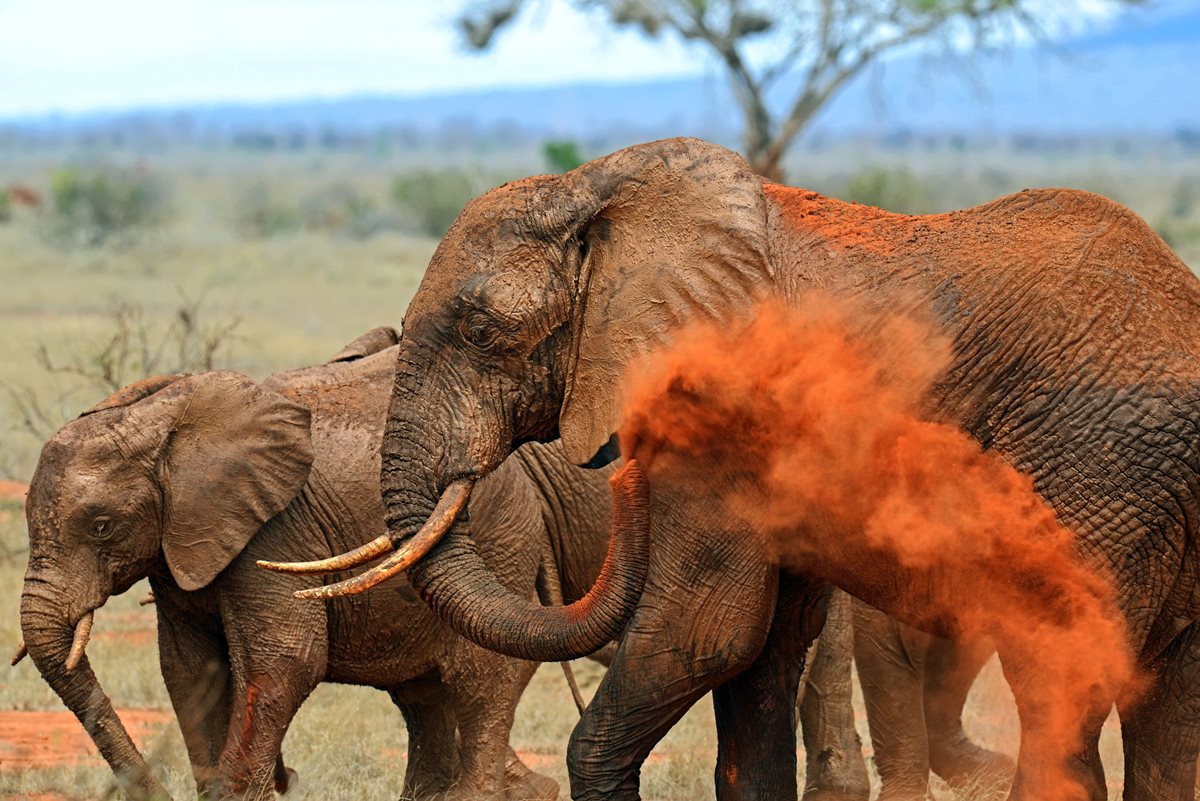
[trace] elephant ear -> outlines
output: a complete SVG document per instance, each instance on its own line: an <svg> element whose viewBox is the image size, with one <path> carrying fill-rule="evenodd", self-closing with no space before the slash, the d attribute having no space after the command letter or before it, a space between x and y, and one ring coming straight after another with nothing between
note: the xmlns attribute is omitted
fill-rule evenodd
<svg viewBox="0 0 1200 801"><path fill-rule="evenodd" d="M210 583L241 551L263 524L286 507L305 485L313 459L309 410L237 373L215 372L192 376L172 392L178 412L166 438L162 461L167 508L162 547L169 567L180 588L193 591Z"/></svg>
<svg viewBox="0 0 1200 801"><path fill-rule="evenodd" d="M369 356L398 344L400 338L398 332L391 326L381 326L372 329L361 335L348 344L332 358L328 362L329 364L353 361Z"/></svg>
<svg viewBox="0 0 1200 801"><path fill-rule="evenodd" d="M767 209L761 180L743 159L729 150L696 139L672 139L629 148L585 165L563 176L570 198L560 205L578 218L577 236L586 249L577 291L576 351L559 420L559 432L567 455L576 465L588 462L619 427L621 378L631 361L668 342L681 327L697 321L728 321L748 315L772 287L767 231Z"/></svg>

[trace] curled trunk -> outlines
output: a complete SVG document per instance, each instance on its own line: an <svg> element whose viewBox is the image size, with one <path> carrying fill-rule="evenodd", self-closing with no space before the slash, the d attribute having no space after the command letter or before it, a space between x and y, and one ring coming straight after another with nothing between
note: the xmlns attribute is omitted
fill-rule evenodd
<svg viewBox="0 0 1200 801"><path fill-rule="evenodd" d="M596 581L585 597L570 606L544 607L518 596L500 584L479 555L463 521L458 521L440 544L425 559L408 569L410 581L430 606L452 628L479 645L510 656L537 661L566 661L590 654L620 635L636 608L646 579L650 541L648 485L634 461L613 476L613 526L607 558Z"/></svg>
<svg viewBox="0 0 1200 801"><path fill-rule="evenodd" d="M131 799L170 799L169 794L150 772L145 762L113 708L110 700L100 686L85 654L73 669L66 667L71 654L76 622L69 620L57 599L61 592L34 577L27 577L21 604L21 623L29 654L42 676L79 720Z"/></svg>

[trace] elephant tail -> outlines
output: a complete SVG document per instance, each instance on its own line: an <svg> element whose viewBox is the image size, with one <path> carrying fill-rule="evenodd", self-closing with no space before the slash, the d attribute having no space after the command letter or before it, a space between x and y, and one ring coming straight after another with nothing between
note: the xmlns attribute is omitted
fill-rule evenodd
<svg viewBox="0 0 1200 801"><path fill-rule="evenodd" d="M545 606L564 606L561 579L553 553L548 544L544 549L536 584L539 601ZM559 662L563 671L566 682L570 690L578 712L582 717L586 704L569 661Z"/></svg>

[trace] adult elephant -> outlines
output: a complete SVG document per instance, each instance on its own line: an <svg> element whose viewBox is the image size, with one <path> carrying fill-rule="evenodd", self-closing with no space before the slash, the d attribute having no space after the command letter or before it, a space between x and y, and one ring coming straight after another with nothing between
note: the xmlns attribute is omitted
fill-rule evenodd
<svg viewBox="0 0 1200 801"><path fill-rule="evenodd" d="M167 797L134 746L92 671L85 650L95 610L137 581L149 576L156 602L160 667L183 734L199 792L206 797L270 798L290 785L279 748L293 716L316 685L326 680L386 690L404 715L410 737L404 797L545 801L558 797L557 782L529 771L507 746L515 708L536 664L495 654L458 636L426 608L403 579L370 598L314 605L291 598L292 591L320 580L264 573L254 560L314 558L359 545L384 528L378 457L396 354L394 330L376 329L342 350L333 363L274 375L262 384L231 372L165 376L130 385L62 428L44 447L26 502L31 551L21 604L21 622L29 654L45 679L81 722L107 761L135 796ZM610 526L609 471L583 471L564 459L560 446L530 444L480 484L470 508L482 550L505 586L525 597L580 599L596 584L587 601L624 606L629 614L640 590L640 571L602 572ZM642 531L622 524L613 542L644 562L647 546ZM335 568L330 578L351 575Z"/></svg>
<svg viewBox="0 0 1200 801"><path fill-rule="evenodd" d="M630 147L563 175L530 178L501 186L470 203L441 243L407 312L383 449L382 483L392 546L402 550L337 592L354 592L407 567L412 584L443 619L477 643L526 658L563 660L595 646L575 619L532 605L504 590L479 558L465 522L454 515L473 486L523 441L561 438L568 457L580 464L605 454L620 420L619 391L624 366L694 320L742 320L765 298L793 301L811 290L886 300L901 294L924 305L953 344L952 363L934 398L938 419L951 421L1027 475L1060 519L1078 533L1078 550L1114 576L1132 647L1153 680L1137 706L1123 705L1127 798L1191 799L1200 737L1197 517L1197 380L1200 376L1200 283L1137 215L1102 197L1071 190L1026 191L968 210L933 216L901 216L762 181L738 155L702 141L678 139ZM723 798L795 797L794 756L790 723L797 627L810 618L804 581L780 572L757 538L730 525L702 499L657 481L652 492L654 542L644 594L607 677L572 738L568 755L574 798L637 798L639 766L653 744L701 694L714 687L719 728L718 791ZM1101 720L1090 721L1079 768L1094 798L1106 797L1095 748ZM850 570L833 578L869 603L888 609L887 593Z"/></svg>

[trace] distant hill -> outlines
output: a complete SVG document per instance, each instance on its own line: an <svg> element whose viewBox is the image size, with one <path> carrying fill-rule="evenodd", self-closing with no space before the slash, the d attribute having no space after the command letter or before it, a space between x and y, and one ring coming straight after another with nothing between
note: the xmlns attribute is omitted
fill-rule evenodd
<svg viewBox="0 0 1200 801"><path fill-rule="evenodd" d="M1168 134L1200 131L1200 9L1153 17L1135 16L1108 31L1066 43L1057 54L1025 49L963 61L908 58L891 61L854 81L821 115L813 129L823 134L880 133L899 129L959 133ZM625 84L590 84L417 96L360 96L251 105L225 104L0 120L0 135L43 137L150 135L165 139L234 139L253 146L256 137L272 139L357 138L384 132L409 138L480 137L523 139L562 136L592 141L692 134L729 142L736 139L740 118L719 73L710 77Z"/></svg>

